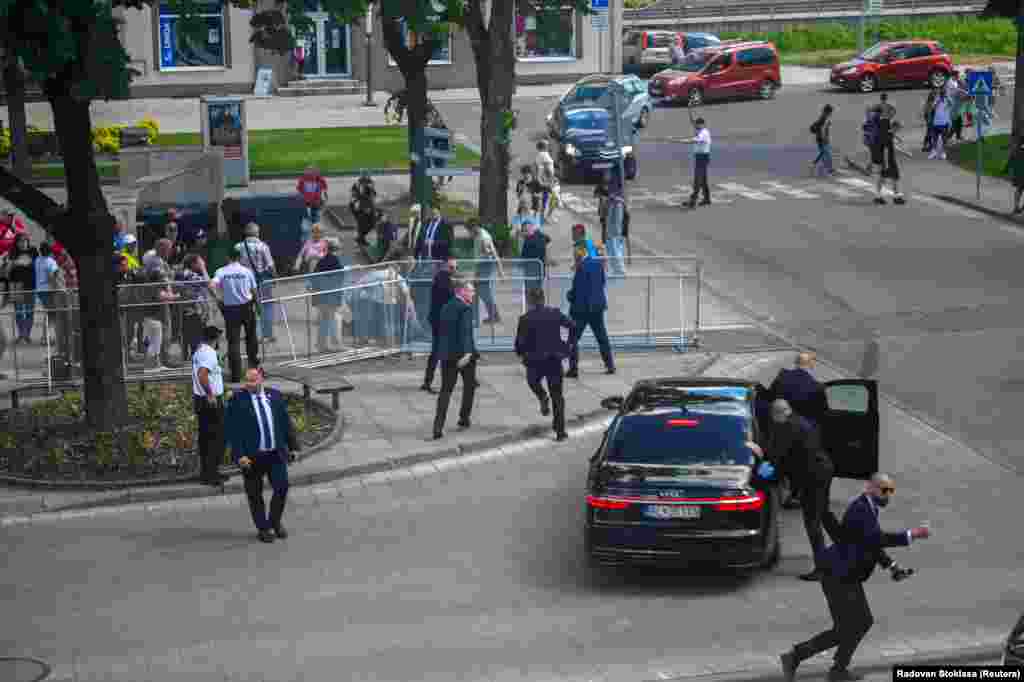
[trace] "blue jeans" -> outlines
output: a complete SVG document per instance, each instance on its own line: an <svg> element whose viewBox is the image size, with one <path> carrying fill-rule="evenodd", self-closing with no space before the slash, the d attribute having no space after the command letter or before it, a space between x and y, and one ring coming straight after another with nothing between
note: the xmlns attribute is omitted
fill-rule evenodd
<svg viewBox="0 0 1024 682"><path fill-rule="evenodd" d="M625 241L623 237L612 237L610 234L607 244L608 262L611 276L625 276Z"/></svg>
<svg viewBox="0 0 1024 682"><path fill-rule="evenodd" d="M320 223L321 218L321 208L317 207L307 206L307 214L312 224Z"/></svg>
<svg viewBox="0 0 1024 682"><path fill-rule="evenodd" d="M500 320L500 315L495 300L494 287L495 265L492 263L480 263L477 268L477 280L476 285L480 302L484 305L487 313L488 319Z"/></svg>
<svg viewBox="0 0 1024 682"><path fill-rule="evenodd" d="M816 170L819 166L823 167L826 172L831 173L833 172L833 161L831 144L826 142L818 142L818 154L814 161L814 163Z"/></svg>
<svg viewBox="0 0 1024 682"><path fill-rule="evenodd" d="M34 308L35 306L30 294L24 296L28 301L19 301L14 304L15 312L15 319L18 335L18 337L26 340L30 339L34 321Z"/></svg>
<svg viewBox="0 0 1024 682"><path fill-rule="evenodd" d="M572 335L570 361L570 371L574 373L578 371L578 342L589 325L598 344L601 356L607 369L614 370L614 363L605 322L605 310L582 312L578 311L570 313L575 326Z"/></svg>
<svg viewBox="0 0 1024 682"><path fill-rule="evenodd" d="M333 341L336 344L340 344L338 331L336 314L339 310L339 306L333 305L318 305L319 313L318 332L317 343L319 347L326 347L329 341Z"/></svg>

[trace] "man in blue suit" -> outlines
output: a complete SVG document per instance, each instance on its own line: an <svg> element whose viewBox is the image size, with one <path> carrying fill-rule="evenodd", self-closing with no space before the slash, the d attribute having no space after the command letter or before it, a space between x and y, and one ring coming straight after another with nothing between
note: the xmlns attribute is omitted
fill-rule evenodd
<svg viewBox="0 0 1024 682"><path fill-rule="evenodd" d="M264 388L264 377L261 368L251 368L245 375L244 389L234 393L226 409L226 441L232 452L232 457L242 470L245 490L253 520L260 540L268 543L274 541L274 535L282 540L288 535L281 522L288 489L288 470L289 450L294 451L298 448L285 401L281 393L274 388ZM269 518L266 513L263 492L263 478L268 476L273 490Z"/></svg>
<svg viewBox="0 0 1024 682"><path fill-rule="evenodd" d="M460 375L462 379L463 390L458 425L462 429L469 428L474 395L477 384L476 366L479 355L476 349L473 328L474 285L467 280L453 278L452 285L456 295L441 309L440 315L438 355L441 361L442 377L433 428L433 440L442 438L451 396Z"/></svg>
<svg viewBox="0 0 1024 682"><path fill-rule="evenodd" d="M813 352L801 352L797 355L794 368L781 370L770 386L770 390L774 398L786 400L797 414L819 425L827 409L827 402L824 387L811 373L817 359Z"/></svg>
<svg viewBox="0 0 1024 682"><path fill-rule="evenodd" d="M587 326L590 327L598 343L602 359L606 367L606 374L615 374L615 367L605 323L605 312L607 308L606 277L603 262L598 258L592 257L587 251L579 250L577 253L575 271L571 288L567 295L570 306L570 315L575 326L571 340L570 367L565 377L578 379L578 343Z"/></svg>
<svg viewBox="0 0 1024 682"><path fill-rule="evenodd" d="M547 416L553 407L553 427L558 442L568 438L565 428L565 408L563 390L563 361L569 354L569 344L562 339L561 329L566 328L571 333L574 328L574 323L558 309L544 305L545 300L544 291L538 287L527 291L527 299L532 309L520 317L514 347L515 353L520 356L527 370L527 383L539 400L542 415ZM546 380L548 391L543 390L542 380Z"/></svg>
<svg viewBox="0 0 1024 682"><path fill-rule="evenodd" d="M830 648L838 647L828 676L829 682L851 682L862 678L849 672L848 666L857 647L874 622L862 584L872 576L876 563L889 569L896 580L907 575L883 550L888 547L909 546L913 540L929 538L930 532L926 526L895 532L886 532L881 529L878 518L881 509L887 506L895 490L892 478L879 472L866 484L865 492L851 502L843 518L840 541L826 548L821 554L819 562L825 574L821 584L834 623L833 627L794 647L780 657L786 682L792 682L797 668L802 661Z"/></svg>

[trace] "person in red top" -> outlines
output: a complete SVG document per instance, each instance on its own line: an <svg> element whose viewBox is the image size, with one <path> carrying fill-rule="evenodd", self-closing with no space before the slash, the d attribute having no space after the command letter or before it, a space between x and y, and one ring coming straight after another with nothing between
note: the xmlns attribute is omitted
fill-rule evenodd
<svg viewBox="0 0 1024 682"><path fill-rule="evenodd" d="M0 257L4 256L12 249L19 234L27 234L27 227L24 221L12 211L8 211L4 216L0 217Z"/></svg>
<svg viewBox="0 0 1024 682"><path fill-rule="evenodd" d="M327 199L327 183L317 167L309 166L297 182L297 191L301 195L306 206L311 224L316 224L320 222L321 207Z"/></svg>

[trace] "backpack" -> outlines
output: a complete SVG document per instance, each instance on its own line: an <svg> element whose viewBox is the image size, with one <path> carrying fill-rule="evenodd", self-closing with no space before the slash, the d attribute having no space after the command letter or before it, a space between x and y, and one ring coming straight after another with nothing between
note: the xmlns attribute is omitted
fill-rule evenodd
<svg viewBox="0 0 1024 682"><path fill-rule="evenodd" d="M809 129L812 135L818 136L821 130L821 121L822 120L818 119L811 125Z"/></svg>
<svg viewBox="0 0 1024 682"><path fill-rule="evenodd" d="M870 113L862 127L864 144L868 146L874 146L879 141L880 133L880 116L879 112L875 111Z"/></svg>

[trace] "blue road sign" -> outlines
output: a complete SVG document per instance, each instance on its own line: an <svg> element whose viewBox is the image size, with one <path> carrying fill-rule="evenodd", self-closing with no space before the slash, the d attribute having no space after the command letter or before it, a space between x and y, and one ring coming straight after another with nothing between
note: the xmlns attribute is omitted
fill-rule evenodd
<svg viewBox="0 0 1024 682"><path fill-rule="evenodd" d="M591 11L605 10L609 10L609 4L608 0L591 0Z"/></svg>
<svg viewBox="0 0 1024 682"><path fill-rule="evenodd" d="M993 73L990 71L969 71L967 74L967 91L974 95L991 95L993 88Z"/></svg>

